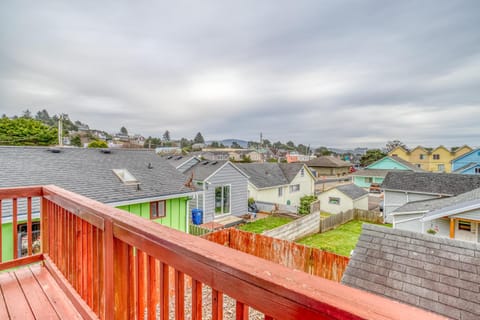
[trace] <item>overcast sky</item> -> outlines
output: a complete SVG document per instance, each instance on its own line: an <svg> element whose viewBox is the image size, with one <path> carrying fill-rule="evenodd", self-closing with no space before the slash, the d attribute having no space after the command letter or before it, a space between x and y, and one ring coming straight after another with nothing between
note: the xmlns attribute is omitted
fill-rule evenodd
<svg viewBox="0 0 480 320"><path fill-rule="evenodd" d="M33 113L45 107L51 114L68 113L72 119L88 123L90 127L115 132L123 125L131 132L160 137L167 128L174 138L192 138L199 130L206 139L234 138L258 141L260 131L268 140L337 147L384 146L387 140L398 139L410 146L463 145L480 146L480 1L397 1L257 1L116 1L0 1L0 112L11 116L29 108Z"/></svg>

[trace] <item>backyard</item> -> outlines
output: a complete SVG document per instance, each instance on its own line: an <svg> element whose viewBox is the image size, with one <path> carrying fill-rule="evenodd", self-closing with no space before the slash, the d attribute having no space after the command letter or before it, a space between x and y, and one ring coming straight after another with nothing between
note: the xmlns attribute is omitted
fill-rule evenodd
<svg viewBox="0 0 480 320"><path fill-rule="evenodd" d="M362 229L362 224L367 222L356 220L352 220L332 230L322 233L315 234L299 240L297 242L308 246L316 248L335 253L339 255L350 257L351 252L355 247ZM391 227L391 225L383 225L386 227Z"/></svg>
<svg viewBox="0 0 480 320"><path fill-rule="evenodd" d="M245 224L239 227L240 230L255 233L262 233L263 231L273 229L280 226L288 223L292 221L292 219L287 217L268 216L268 217L261 219L256 220L256 221Z"/></svg>

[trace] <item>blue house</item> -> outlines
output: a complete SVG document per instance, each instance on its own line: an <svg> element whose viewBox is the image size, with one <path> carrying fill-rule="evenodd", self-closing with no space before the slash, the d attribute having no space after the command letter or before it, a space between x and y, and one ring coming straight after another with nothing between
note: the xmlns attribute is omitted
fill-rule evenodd
<svg viewBox="0 0 480 320"><path fill-rule="evenodd" d="M470 152L463 155L452 160L452 173L469 174L480 174L480 149L475 149Z"/></svg>
<svg viewBox="0 0 480 320"><path fill-rule="evenodd" d="M372 183L381 184L388 173L392 171L397 171L401 170L408 171L421 172L425 171L419 167L412 164L398 157L394 156L387 156L371 164L364 169L352 173L353 179L353 183L358 186L364 188L369 188Z"/></svg>

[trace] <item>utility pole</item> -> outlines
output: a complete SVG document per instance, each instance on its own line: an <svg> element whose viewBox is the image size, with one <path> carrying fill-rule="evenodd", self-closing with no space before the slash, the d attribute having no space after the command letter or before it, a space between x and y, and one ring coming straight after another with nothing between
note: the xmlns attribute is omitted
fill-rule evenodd
<svg viewBox="0 0 480 320"><path fill-rule="evenodd" d="M61 148L63 145L63 116L64 115L60 114L58 122L58 144Z"/></svg>

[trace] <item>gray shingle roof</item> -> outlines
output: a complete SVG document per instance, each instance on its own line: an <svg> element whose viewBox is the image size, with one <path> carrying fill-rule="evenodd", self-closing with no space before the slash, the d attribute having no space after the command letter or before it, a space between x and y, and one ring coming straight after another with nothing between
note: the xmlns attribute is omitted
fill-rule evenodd
<svg viewBox="0 0 480 320"><path fill-rule="evenodd" d="M240 163L236 165L249 177L249 181L259 189L266 188L283 185L288 185L289 181L286 177L280 166L276 163Z"/></svg>
<svg viewBox="0 0 480 320"><path fill-rule="evenodd" d="M225 160L221 161L209 161L205 160L198 163L191 168L185 172L185 175L189 176L193 173L193 178L194 180L203 181L220 168L226 163L229 162Z"/></svg>
<svg viewBox="0 0 480 320"><path fill-rule="evenodd" d="M76 148L61 148L61 153L51 153L48 148L38 147L0 147L0 162L1 166L0 187L9 187L53 184L104 203L111 203L155 197L169 196L191 192L192 190L184 186L187 177L178 172L153 152L147 150L111 149L111 153L103 153L98 149ZM135 185L124 185L111 169L127 169L140 183L139 191ZM147 168L150 163L152 168Z"/></svg>
<svg viewBox="0 0 480 320"><path fill-rule="evenodd" d="M406 171L391 171L386 176L381 186L385 190L395 190L444 195L457 195L480 187L480 175L469 175L445 173L417 172Z"/></svg>
<svg viewBox="0 0 480 320"><path fill-rule="evenodd" d="M324 167L333 168L344 167L348 167L352 166L352 164L332 156L321 156L316 158L312 159L307 162L305 162L306 165L310 167Z"/></svg>
<svg viewBox="0 0 480 320"><path fill-rule="evenodd" d="M194 158L193 156L175 155L164 155L160 157L171 165L176 168L189 160Z"/></svg>
<svg viewBox="0 0 480 320"><path fill-rule="evenodd" d="M363 224L363 229L359 240L342 279L343 284L378 294L440 314L455 319L480 319L480 245L478 244L443 238L406 231L392 229L369 224Z"/></svg>
<svg viewBox="0 0 480 320"><path fill-rule="evenodd" d="M302 168L305 168L305 174L307 174L309 170L303 163L279 163L278 165L282 171L288 183L291 183L292 181L297 175Z"/></svg>
<svg viewBox="0 0 480 320"><path fill-rule="evenodd" d="M368 192L362 188L357 186L354 184L348 184L344 185L341 185L336 187L337 189L346 195L353 200L355 200L362 197L369 194L368 193Z"/></svg>
<svg viewBox="0 0 480 320"><path fill-rule="evenodd" d="M394 171L395 170L377 169L363 169L354 172L350 175L356 176L375 177L385 177L390 171Z"/></svg>
<svg viewBox="0 0 480 320"><path fill-rule="evenodd" d="M427 212L440 209L473 200L480 199L480 187L471 191L452 197L444 197L437 199L433 199L418 201L409 202L395 210L394 213L413 212Z"/></svg>

